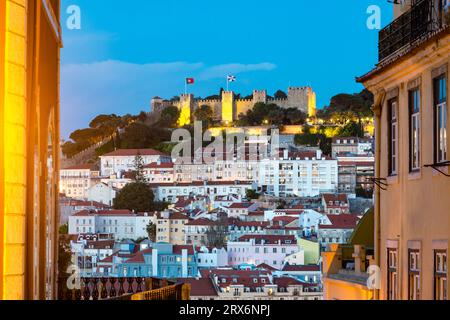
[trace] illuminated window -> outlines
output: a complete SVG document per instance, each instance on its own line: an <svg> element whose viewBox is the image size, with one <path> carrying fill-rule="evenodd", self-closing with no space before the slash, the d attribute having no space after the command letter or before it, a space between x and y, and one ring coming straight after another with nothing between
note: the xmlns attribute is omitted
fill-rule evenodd
<svg viewBox="0 0 450 320"><path fill-rule="evenodd" d="M398 159L397 155L398 147L398 124L397 111L398 113L397 106L397 98L388 101L388 171L389 175L393 175L397 174L397 163Z"/></svg>
<svg viewBox="0 0 450 320"><path fill-rule="evenodd" d="M420 258L420 250L415 250L409 249L409 277L408 282L409 300L419 300L421 291L420 264L421 263Z"/></svg>
<svg viewBox="0 0 450 320"><path fill-rule="evenodd" d="M448 295L447 294L447 250L435 250L434 253L434 300L447 300Z"/></svg>
<svg viewBox="0 0 450 320"><path fill-rule="evenodd" d="M447 90L446 83L446 76L444 75L435 79L434 80L434 124L434 159L436 163L443 162L447 160L447 111L446 94Z"/></svg>
<svg viewBox="0 0 450 320"><path fill-rule="evenodd" d="M410 118L409 129L410 139L409 143L410 157L410 171L412 171L420 169L420 89L414 89L409 91L409 112Z"/></svg>
<svg viewBox="0 0 450 320"><path fill-rule="evenodd" d="M388 249L388 299L391 300L397 300L398 298L398 283L397 262L397 249Z"/></svg>

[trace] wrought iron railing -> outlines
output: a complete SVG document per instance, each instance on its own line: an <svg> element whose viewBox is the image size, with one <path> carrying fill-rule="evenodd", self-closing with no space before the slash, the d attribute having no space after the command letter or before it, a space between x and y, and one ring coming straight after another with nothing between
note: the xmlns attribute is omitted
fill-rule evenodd
<svg viewBox="0 0 450 320"><path fill-rule="evenodd" d="M403 14L379 32L379 61L381 61L395 53L401 49L414 44L417 41L442 27L442 19L439 14L435 9L433 0L421 0L408 11Z"/></svg>
<svg viewBox="0 0 450 320"><path fill-rule="evenodd" d="M152 278L130 277L88 277L80 279L78 287L75 282L68 285L67 278L59 278L58 283L58 300L64 300L131 300L133 295L143 292L161 289L175 285L175 282L164 279ZM166 298L161 300L167 300L173 297L171 295Z"/></svg>

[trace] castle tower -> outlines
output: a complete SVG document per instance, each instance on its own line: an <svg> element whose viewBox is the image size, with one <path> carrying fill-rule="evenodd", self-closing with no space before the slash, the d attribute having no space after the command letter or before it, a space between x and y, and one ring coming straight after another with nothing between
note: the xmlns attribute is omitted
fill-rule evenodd
<svg viewBox="0 0 450 320"><path fill-rule="evenodd" d="M180 111L180 117L178 121L178 125L181 127L182 126L191 124L191 119L193 110L194 102L194 96L191 94L183 94L180 96L180 100L178 104L178 107Z"/></svg>
<svg viewBox="0 0 450 320"><path fill-rule="evenodd" d="M317 109L316 102L316 93L312 91L311 87L310 89L310 92L308 96L308 117L315 117L316 115L316 107Z"/></svg>
<svg viewBox="0 0 450 320"><path fill-rule="evenodd" d="M288 92L288 107L296 108L302 111L309 116L315 115L316 103L316 96L311 87L289 87Z"/></svg>
<svg viewBox="0 0 450 320"><path fill-rule="evenodd" d="M236 117L236 104L234 94L232 91L223 91L222 94L222 122L226 122L230 123L233 122Z"/></svg>
<svg viewBox="0 0 450 320"><path fill-rule="evenodd" d="M253 104L260 103L258 102L267 103L267 91L265 90L254 90L253 93Z"/></svg>

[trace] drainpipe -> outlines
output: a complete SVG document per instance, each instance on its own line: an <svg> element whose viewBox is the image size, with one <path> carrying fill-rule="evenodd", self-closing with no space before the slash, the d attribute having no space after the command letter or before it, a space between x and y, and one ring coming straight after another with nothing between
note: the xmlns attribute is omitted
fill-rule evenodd
<svg viewBox="0 0 450 320"><path fill-rule="evenodd" d="M385 94L384 90L376 95L375 99L375 103L373 107L374 116L375 134L375 179L379 179L380 175L381 143L381 108L384 100ZM374 238L374 245L375 265L380 267L381 245L380 217L380 197L381 191L379 185L375 184L375 197L374 220ZM380 290L376 288L374 298L379 301L380 298Z"/></svg>

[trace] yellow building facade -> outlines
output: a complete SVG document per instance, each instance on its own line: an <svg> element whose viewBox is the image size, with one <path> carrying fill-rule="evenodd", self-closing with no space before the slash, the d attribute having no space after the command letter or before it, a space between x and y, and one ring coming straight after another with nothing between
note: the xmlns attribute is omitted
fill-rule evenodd
<svg viewBox="0 0 450 320"><path fill-rule="evenodd" d="M441 1L421 0L395 9L398 20L380 33L380 62L376 68L359 79L375 96L376 177L378 185L375 194L375 262L380 268L380 288L377 294L379 299L404 300L448 300L448 248L450 236L450 180L449 157L450 144L449 137L448 96L449 92L448 79L450 56L449 13ZM402 44L403 39L395 38L396 29L404 27L401 21L411 21L412 25L419 26L414 37ZM408 14L412 20L406 19ZM421 30L422 25L427 29Z"/></svg>
<svg viewBox="0 0 450 320"><path fill-rule="evenodd" d="M59 0L0 0L0 299L37 299L54 298L56 293L57 257L57 214L59 134L59 52L61 45L61 33L59 25Z"/></svg>

